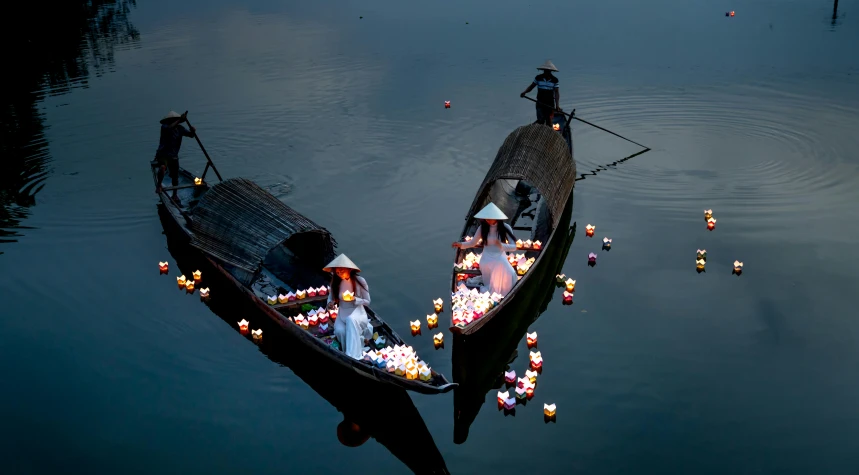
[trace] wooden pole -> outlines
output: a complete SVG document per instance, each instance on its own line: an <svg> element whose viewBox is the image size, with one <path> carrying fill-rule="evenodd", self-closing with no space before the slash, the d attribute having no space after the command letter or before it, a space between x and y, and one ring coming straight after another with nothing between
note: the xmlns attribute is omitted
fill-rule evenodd
<svg viewBox="0 0 859 475"><path fill-rule="evenodd" d="M209 156L200 139L198 134L195 130L194 136L198 144L205 156L207 160L207 169L210 165L220 181L224 181L223 180L213 162ZM185 120L188 124L191 128L190 120L189 122L186 115ZM187 110L185 114L187 115Z"/></svg>

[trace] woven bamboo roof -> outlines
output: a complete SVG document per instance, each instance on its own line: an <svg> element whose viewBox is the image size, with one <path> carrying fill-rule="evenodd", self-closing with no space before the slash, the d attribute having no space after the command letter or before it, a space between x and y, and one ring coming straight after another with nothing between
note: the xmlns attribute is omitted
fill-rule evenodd
<svg viewBox="0 0 859 475"><path fill-rule="evenodd" d="M189 226L192 233L191 245L221 261L252 273L257 271L270 251L294 235L301 233L316 233L321 243L320 247L327 255L318 257L327 258L332 255L336 242L327 230L297 212L251 181L243 178L233 178L219 183L206 192L193 210Z"/></svg>
<svg viewBox="0 0 859 475"><path fill-rule="evenodd" d="M539 124L518 127L508 136L499 150L476 196L467 216L467 220L487 204L489 190L495 181L501 179L517 179L524 180L537 188L546 201L551 216L553 228L556 227L574 186L576 174L576 165L567 143L560 133L547 126Z"/></svg>

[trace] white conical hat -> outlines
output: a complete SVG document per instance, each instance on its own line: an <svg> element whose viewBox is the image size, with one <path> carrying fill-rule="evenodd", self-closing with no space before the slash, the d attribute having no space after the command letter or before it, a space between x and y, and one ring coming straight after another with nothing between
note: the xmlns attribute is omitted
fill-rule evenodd
<svg viewBox="0 0 859 475"><path fill-rule="evenodd" d="M160 122L163 123L167 121L173 121L173 120L181 118L182 116L176 112L171 110L166 116L162 118Z"/></svg>
<svg viewBox="0 0 859 475"><path fill-rule="evenodd" d="M481 219L505 220L509 218L493 203L491 202L480 211L474 215L474 218Z"/></svg>
<svg viewBox="0 0 859 475"><path fill-rule="evenodd" d="M325 267L323 271L327 272L331 272L334 268L347 268L359 271L361 270L344 254L340 254Z"/></svg>
<svg viewBox="0 0 859 475"><path fill-rule="evenodd" d="M543 70L548 70L558 72L558 70L555 66L550 60L546 60L541 66L536 69Z"/></svg>

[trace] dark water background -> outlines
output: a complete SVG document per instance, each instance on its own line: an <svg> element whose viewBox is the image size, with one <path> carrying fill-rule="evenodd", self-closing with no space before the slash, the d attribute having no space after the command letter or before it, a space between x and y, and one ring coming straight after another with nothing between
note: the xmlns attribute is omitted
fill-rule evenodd
<svg viewBox="0 0 859 475"><path fill-rule="evenodd" d="M654 150L576 183L574 219L580 227L563 271L578 280L575 306L562 306L557 297L534 325L546 363L533 405L509 418L495 411L493 390L462 445L453 444L452 396L410 396L452 473L856 473L859 469L859 326L855 304L859 185L859 24L859 1L841 0L833 20L833 2L808 0L559 2L549 5L516 1L243 2L57 2L14 7L3 22L8 54L4 71L0 173L0 357L4 364L0 402L2 473L402 473L409 468L374 439L357 449L340 446L334 433L342 414L306 382L239 334L198 299L176 292L173 277L158 276L156 262L170 258L147 165L158 142L157 120L170 109L186 110L224 177L247 176L331 230L372 286L374 309L405 334L408 319L426 315L430 300L447 292L451 249L474 192L507 133L532 119L533 106L517 97L547 57L560 68L562 106L647 145ZM638 151L637 147L579 123L573 133L579 170L583 173ZM420 453L427 441L379 405L368 408ZM436 369L451 375L450 349L434 352L427 332L414 344ZM201 171L204 161L192 141L184 142L183 167ZM615 241L591 269L584 261L604 235ZM559 423L544 425L538 408L544 402L558 403ZM692 261L696 248L708 249L707 273L696 275ZM714 208L718 229L705 231L703 209ZM585 223L597 224L597 239L587 240L581 232ZM742 277L729 275L735 258L746 263Z"/></svg>

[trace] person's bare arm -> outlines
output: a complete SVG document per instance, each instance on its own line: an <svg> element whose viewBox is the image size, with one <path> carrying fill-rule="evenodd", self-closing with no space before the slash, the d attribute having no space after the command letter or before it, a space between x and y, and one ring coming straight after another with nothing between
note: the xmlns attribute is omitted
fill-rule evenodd
<svg viewBox="0 0 859 475"><path fill-rule="evenodd" d="M520 94L520 97L523 97L528 93L533 90L536 85L536 83L532 82L527 88L525 91Z"/></svg>

